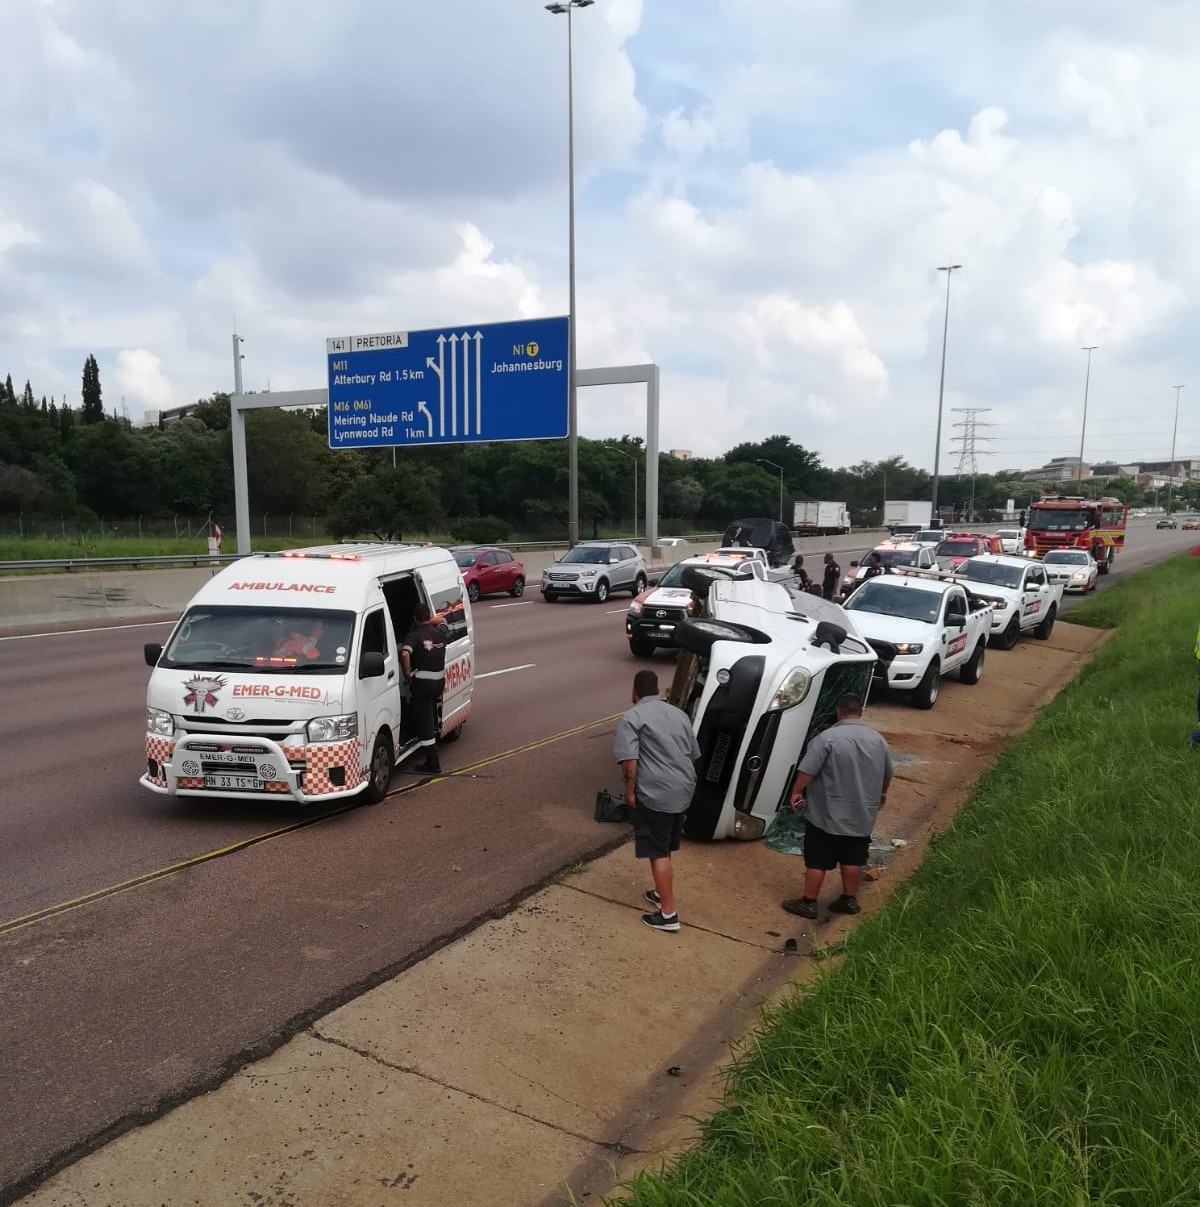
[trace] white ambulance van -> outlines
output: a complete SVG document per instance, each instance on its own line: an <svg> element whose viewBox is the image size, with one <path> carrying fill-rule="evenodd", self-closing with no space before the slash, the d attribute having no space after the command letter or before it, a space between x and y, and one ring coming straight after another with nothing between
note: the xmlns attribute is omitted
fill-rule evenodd
<svg viewBox="0 0 1200 1207"><path fill-rule="evenodd" d="M140 782L161 795L237 797L278 795L305 804L362 794L372 804L385 797L393 767L418 750L398 651L419 601L428 604L450 628L440 732L444 741L457 737L471 710L474 675L473 621L461 574L450 551L432 546L347 544L249 556L218 572L193 598L164 645L147 644L144 657L153 670L147 690L146 771Z"/></svg>

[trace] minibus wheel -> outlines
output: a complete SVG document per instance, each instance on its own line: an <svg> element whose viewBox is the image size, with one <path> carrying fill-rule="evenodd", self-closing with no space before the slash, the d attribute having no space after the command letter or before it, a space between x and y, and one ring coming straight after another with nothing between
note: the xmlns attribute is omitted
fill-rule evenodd
<svg viewBox="0 0 1200 1207"><path fill-rule="evenodd" d="M366 803L376 804L382 801L387 795L394 763L394 758L391 737L388 730L383 729L376 738L369 765L367 785L363 795Z"/></svg>

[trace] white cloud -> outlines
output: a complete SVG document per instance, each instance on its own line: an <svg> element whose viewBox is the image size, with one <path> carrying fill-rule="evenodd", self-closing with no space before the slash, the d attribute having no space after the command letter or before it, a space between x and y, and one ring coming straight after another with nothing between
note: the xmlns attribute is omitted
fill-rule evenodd
<svg viewBox="0 0 1200 1207"><path fill-rule="evenodd" d="M117 393L125 398L127 403L136 403L142 408L163 408L171 405L173 394L171 384L163 371L159 357L146 349L122 349L116 356L116 375Z"/></svg>

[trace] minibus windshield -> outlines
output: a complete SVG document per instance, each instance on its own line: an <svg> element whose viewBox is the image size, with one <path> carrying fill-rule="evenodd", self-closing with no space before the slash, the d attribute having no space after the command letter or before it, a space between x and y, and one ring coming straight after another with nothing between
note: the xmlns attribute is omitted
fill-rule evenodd
<svg viewBox="0 0 1200 1207"><path fill-rule="evenodd" d="M180 669L203 670L219 669L248 672L344 674L349 661L355 614L350 612L247 606L200 606L187 610L164 654L160 665Z"/></svg>

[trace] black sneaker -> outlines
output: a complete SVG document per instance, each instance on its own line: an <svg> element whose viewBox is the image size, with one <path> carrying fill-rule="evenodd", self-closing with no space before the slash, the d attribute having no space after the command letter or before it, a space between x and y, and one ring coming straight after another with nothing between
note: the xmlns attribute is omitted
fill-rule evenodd
<svg viewBox="0 0 1200 1207"><path fill-rule="evenodd" d="M654 907L661 907L661 899L657 890L651 889L644 892L644 900Z"/></svg>
<svg viewBox="0 0 1200 1207"><path fill-rule="evenodd" d="M677 914L666 917L660 911L652 914L642 914L642 922L653 930L668 932L677 932L681 929Z"/></svg>
<svg viewBox="0 0 1200 1207"><path fill-rule="evenodd" d="M794 915L809 919L817 919L817 901L800 897L782 901L782 909Z"/></svg>
<svg viewBox="0 0 1200 1207"><path fill-rule="evenodd" d="M858 915L861 911L861 907L856 897L852 896L841 895L831 903L828 908L833 913L849 915Z"/></svg>

